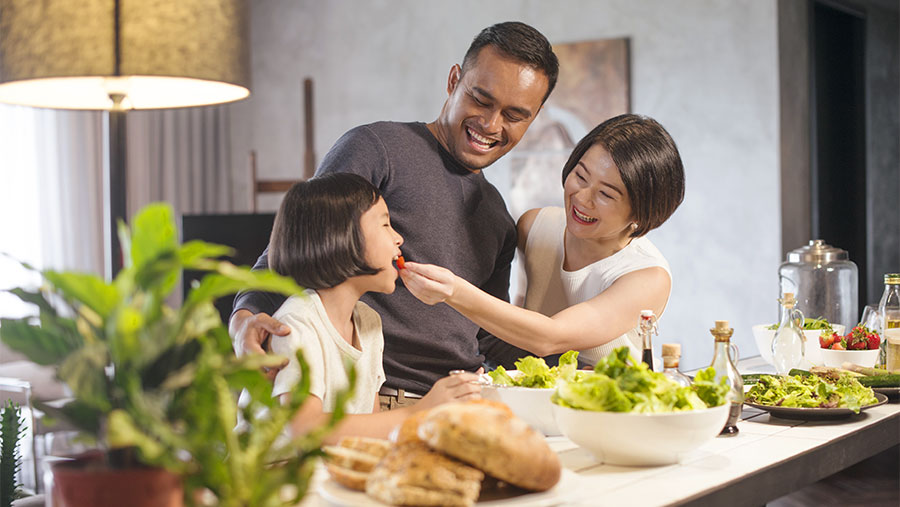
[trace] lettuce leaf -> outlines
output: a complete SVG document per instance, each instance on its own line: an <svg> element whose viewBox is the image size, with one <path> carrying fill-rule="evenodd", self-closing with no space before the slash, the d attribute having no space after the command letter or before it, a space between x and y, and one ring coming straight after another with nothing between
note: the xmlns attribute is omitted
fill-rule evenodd
<svg viewBox="0 0 900 507"><path fill-rule="evenodd" d="M514 363L519 373L514 379L504 368L500 366L488 373L494 385L513 386L536 388L552 388L556 386L558 378L576 378L580 373L577 368L578 351L569 350L560 357L558 367L548 367L544 359L532 356L521 358Z"/></svg>
<svg viewBox="0 0 900 507"><path fill-rule="evenodd" d="M709 368L699 373L700 385L688 387L677 384L661 373L652 371L645 365L632 357L627 347L620 347L598 362L592 372L577 372L569 378L560 378L556 391L551 399L556 404L576 409L599 411L655 413L702 409L723 404L729 388L723 382L714 382L715 374L714 369Z"/></svg>
<svg viewBox="0 0 900 507"><path fill-rule="evenodd" d="M783 376L765 375L761 376L759 382L748 391L747 400L761 405L778 406L797 408L846 408L858 414L861 407L878 402L871 389L861 385L852 375L842 374L833 384L816 375L798 376Z"/></svg>

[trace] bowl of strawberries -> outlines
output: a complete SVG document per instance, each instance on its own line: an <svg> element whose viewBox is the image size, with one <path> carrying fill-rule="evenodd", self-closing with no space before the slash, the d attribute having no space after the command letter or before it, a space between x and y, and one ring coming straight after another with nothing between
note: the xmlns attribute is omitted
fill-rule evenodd
<svg viewBox="0 0 900 507"><path fill-rule="evenodd" d="M830 334L822 333L819 338L820 354L825 366L840 368L843 363L851 363L865 367L874 367L879 357L881 339L876 332L860 324L851 329L846 335L835 333Z"/></svg>

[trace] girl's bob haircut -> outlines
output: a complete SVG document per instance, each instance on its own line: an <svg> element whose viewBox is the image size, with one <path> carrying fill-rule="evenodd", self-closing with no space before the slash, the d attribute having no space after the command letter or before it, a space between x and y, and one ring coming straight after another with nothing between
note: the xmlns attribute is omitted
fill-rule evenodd
<svg viewBox="0 0 900 507"><path fill-rule="evenodd" d="M352 173L330 173L293 185L285 196L275 219L268 254L268 262L271 269L279 274L293 278L299 285L312 289L331 288L354 276L375 274L379 271L366 262L364 238L360 226L360 217L381 198L381 192L365 179Z"/></svg>

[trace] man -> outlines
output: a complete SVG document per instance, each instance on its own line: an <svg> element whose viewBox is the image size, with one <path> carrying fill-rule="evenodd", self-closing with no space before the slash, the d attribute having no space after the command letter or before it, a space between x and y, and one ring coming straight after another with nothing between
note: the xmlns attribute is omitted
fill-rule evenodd
<svg viewBox="0 0 900 507"><path fill-rule="evenodd" d="M505 22L486 28L473 40L461 65L451 67L447 87L448 97L435 121L429 124L382 122L356 127L342 136L324 158L316 173L351 172L363 176L378 187L389 207L394 228L406 239L403 249L406 259L445 266L492 295L508 300L510 268L516 246L515 224L498 192L480 172L517 145L554 87L559 66L548 40L534 28L519 22ZM369 294L362 299L382 316L385 340L384 367L387 379L382 390L383 408L393 408L428 391L432 384L453 369L475 370L487 359L507 365L527 353L480 331L477 326L446 305L426 306L400 285L393 295ZM287 334L287 329L270 317L285 299L276 295L250 292L237 296L230 326L236 352L263 352L261 345L270 334ZM267 268L265 252L254 268Z"/></svg>

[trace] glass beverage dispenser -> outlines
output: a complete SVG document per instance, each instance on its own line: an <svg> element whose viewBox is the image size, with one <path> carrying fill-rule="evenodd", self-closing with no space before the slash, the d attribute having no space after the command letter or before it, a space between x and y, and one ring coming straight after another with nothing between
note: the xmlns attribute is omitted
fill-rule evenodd
<svg viewBox="0 0 900 507"><path fill-rule="evenodd" d="M806 246L790 251L787 255L787 260L779 267L780 293L791 292L795 294L797 302L796 308L809 318L826 318L829 323L844 325L847 331L857 324L858 312L858 270L856 264L849 260L847 251L828 245L822 240L813 240Z"/></svg>

